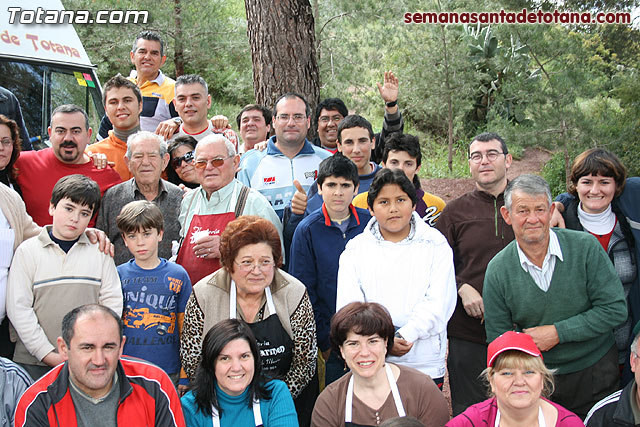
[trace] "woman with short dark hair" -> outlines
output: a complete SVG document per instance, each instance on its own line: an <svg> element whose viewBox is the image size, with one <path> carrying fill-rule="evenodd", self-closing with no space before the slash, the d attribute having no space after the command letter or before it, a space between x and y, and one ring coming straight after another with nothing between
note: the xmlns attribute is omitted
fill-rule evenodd
<svg viewBox="0 0 640 427"><path fill-rule="evenodd" d="M640 286L638 274L638 253L635 248L635 241L629 222L618 206L618 198L625 189L627 174L626 168L616 155L602 148L594 148L585 151L576 157L571 168L569 193L575 197L566 205L562 214L566 228L590 233L597 238L614 265L623 286L630 310L626 321L613 329L618 351L618 364L623 365L629 361L629 345L631 338L631 331L634 323L632 318L636 305L629 296L631 288ZM627 379L631 378L627 370Z"/></svg>
<svg viewBox="0 0 640 427"><path fill-rule="evenodd" d="M412 368L385 362L386 357L393 347L395 329L390 314L382 305L376 303L360 302L351 302L338 311L332 318L330 337L333 351L340 352L351 372L328 386L318 397L312 417L312 426L325 427L351 425L363 426L378 425L383 421L397 417L411 416L417 418L426 426L435 426L442 427L449 419L449 415L447 403L443 395L430 377Z"/></svg>

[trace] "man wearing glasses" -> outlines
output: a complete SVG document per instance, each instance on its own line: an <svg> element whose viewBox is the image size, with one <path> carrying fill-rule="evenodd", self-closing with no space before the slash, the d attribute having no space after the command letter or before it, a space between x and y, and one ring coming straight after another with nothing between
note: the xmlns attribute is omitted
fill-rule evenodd
<svg viewBox="0 0 640 427"><path fill-rule="evenodd" d="M317 128L317 137L312 141L314 145L319 146L334 154L337 152L338 132L338 125L348 114L348 109L342 100L338 98L327 98L320 102L316 108L315 120Z"/></svg>
<svg viewBox="0 0 640 427"><path fill-rule="evenodd" d="M275 135L268 140L267 149L263 151L251 150L242 157L238 179L246 185L261 192L272 205L279 218L282 218L285 206L289 205L292 197L296 190L295 179L306 192L316 179L320 162L331 155L328 151L313 145L305 138L310 125L310 118L311 110L307 102L301 95L293 93L284 94L276 101L273 114Z"/></svg>
<svg viewBox="0 0 640 427"><path fill-rule="evenodd" d="M485 271L490 260L515 238L511 226L506 224L499 211L504 204L503 194L507 184L507 172L512 162L512 158L503 139L495 133L484 133L475 137L469 147L469 168L476 185L476 189L448 203L434 226L443 233L453 250L458 296L456 308L448 324L449 347L448 366L454 417L468 407L485 399L485 386L478 377L486 366L486 337L484 325L484 308L482 294Z"/></svg>
<svg viewBox="0 0 640 427"><path fill-rule="evenodd" d="M188 193L182 201L179 218L181 242L176 261L186 269L193 284L220 268L219 251L220 236L229 222L242 215L257 215L270 221L276 226L282 240L282 227L278 217L265 197L257 191L247 187L234 178L241 158L236 154L234 145L222 135L213 134L206 137L197 144L195 151L195 171L200 186Z"/></svg>
<svg viewBox="0 0 640 427"><path fill-rule="evenodd" d="M162 172L168 163L167 144L161 136L147 131L140 131L127 138L127 151L124 159L132 178L111 188L104 194L97 220L96 228L103 230L115 246L114 263L119 265L128 261L133 257L125 245L116 223L116 218L124 205L135 200L147 200L155 202L164 214L164 234L158 248L158 256L168 259L172 254L171 249L173 240L177 241L179 237L179 227L178 218L183 192L179 187L161 178Z"/></svg>

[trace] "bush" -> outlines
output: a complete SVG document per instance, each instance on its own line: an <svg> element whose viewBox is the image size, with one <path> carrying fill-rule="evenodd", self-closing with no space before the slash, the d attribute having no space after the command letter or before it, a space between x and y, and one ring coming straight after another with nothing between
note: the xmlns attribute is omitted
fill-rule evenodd
<svg viewBox="0 0 640 427"><path fill-rule="evenodd" d="M556 152L543 168L542 175L549 184L553 198L559 194L566 192L566 176L565 171L564 156L563 152Z"/></svg>

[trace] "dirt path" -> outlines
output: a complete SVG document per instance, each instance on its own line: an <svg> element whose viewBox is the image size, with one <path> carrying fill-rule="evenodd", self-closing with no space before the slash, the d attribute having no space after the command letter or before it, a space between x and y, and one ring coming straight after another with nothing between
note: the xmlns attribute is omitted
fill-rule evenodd
<svg viewBox="0 0 640 427"><path fill-rule="evenodd" d="M455 179L421 179L422 188L426 191L443 198L446 203L474 189L474 183L471 178ZM508 178L514 178L524 173L539 173L546 162L550 159L552 154L548 151L537 148L526 148L521 159L513 162L508 174Z"/></svg>

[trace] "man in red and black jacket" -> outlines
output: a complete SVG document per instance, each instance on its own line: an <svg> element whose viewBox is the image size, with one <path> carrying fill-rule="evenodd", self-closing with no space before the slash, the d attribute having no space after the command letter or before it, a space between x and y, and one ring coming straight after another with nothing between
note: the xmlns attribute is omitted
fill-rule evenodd
<svg viewBox="0 0 640 427"><path fill-rule="evenodd" d="M170 379L160 368L138 359L121 357L124 342L122 321L118 315L109 308L95 304L80 306L64 316L62 328L62 337L58 338L58 351L67 362L54 368L42 377L23 394L16 409L15 426L54 426L65 427L115 425L184 427L185 423L178 396Z"/></svg>

